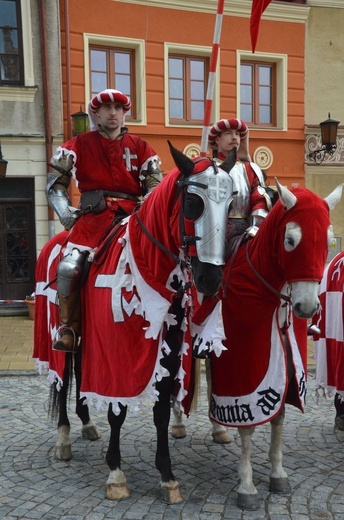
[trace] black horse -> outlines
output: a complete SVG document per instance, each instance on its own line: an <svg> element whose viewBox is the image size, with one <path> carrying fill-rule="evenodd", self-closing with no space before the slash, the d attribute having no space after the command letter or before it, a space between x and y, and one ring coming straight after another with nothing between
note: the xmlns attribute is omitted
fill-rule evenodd
<svg viewBox="0 0 344 520"><path fill-rule="evenodd" d="M134 214L113 232L113 239L102 258L92 264L83 291L83 315L82 348L74 356L50 350L57 325L54 285L47 286L46 281L54 278L64 235L57 236L45 246L38 260L37 269L35 342L34 357L47 364L52 378L56 380L52 387L51 414L58 418L58 438L55 456L66 461L71 458L70 427L67 412L67 396L73 356L76 379L77 403L76 411L83 424L83 436L93 440L100 436L90 418L87 404L94 399L100 407L107 407L111 434L106 460L110 468L110 474L107 484L107 498L118 499L130 496L126 479L121 469L120 430L126 416L128 406L135 406L149 396L153 403L154 422L157 432L156 466L161 475L161 485L168 503L176 503L182 500L178 484L172 472L168 438L171 396L187 411L190 406L194 384L190 323L197 291L205 295L216 294L222 279L225 249L225 233L229 206L232 198L232 183L228 174L237 159L233 152L219 168L210 158L190 159L170 145L171 152L177 167L171 171ZM146 342L150 351L145 353Z"/></svg>

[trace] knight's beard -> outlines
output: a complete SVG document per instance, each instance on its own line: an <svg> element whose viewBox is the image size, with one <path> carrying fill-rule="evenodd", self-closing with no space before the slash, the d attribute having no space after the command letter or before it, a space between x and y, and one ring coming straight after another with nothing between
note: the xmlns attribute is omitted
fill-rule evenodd
<svg viewBox="0 0 344 520"><path fill-rule="evenodd" d="M98 126L99 130L109 136L115 133L116 135L116 136L120 134L121 124L122 123L117 123L116 126L110 126L106 124L98 124Z"/></svg>

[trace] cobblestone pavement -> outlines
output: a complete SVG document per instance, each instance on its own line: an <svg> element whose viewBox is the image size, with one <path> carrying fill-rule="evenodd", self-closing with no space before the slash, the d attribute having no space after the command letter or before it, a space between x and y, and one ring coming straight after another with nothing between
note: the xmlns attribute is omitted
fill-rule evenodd
<svg viewBox="0 0 344 520"><path fill-rule="evenodd" d="M24 373L0 376L0 407L1 429L0 460L0 518L13 519L79 520L83 519L96 520L110 519L153 520L171 519L198 520L242 519L301 520L344 519L344 471L343 454L344 432L334 431L334 409L332 400L321 399L316 403L312 375L309 380L307 409L305 415L288 406L284 434L284 466L289 475L292 491L290 495L271 495L268 490L269 463L268 458L269 425L262 426L255 431L252 458L255 482L261 498L261 509L257 512L242 512L236 505L237 469L241 444L234 429L235 438L230 445L217 445L212 442L209 423L206 416L205 385L203 380L199 410L187 420L188 437L170 442L175 475L181 486L184 503L171 506L161 501L159 493L159 476L154 464L155 436L151 408L148 404L138 415L129 414L122 433L123 467L133 496L118 503L105 498L105 485L109 472L105 461L109 432L106 414L93 412L92 416L103 438L94 442L82 439L80 432L81 423L75 415L73 398L70 405L70 411L73 458L69 463L54 460L55 427L47 418L49 390L46 377Z"/></svg>

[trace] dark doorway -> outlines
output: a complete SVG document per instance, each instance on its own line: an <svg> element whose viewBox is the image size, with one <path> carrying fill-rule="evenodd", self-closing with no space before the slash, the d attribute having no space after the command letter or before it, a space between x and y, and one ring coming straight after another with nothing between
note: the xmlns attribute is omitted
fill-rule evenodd
<svg viewBox="0 0 344 520"><path fill-rule="evenodd" d="M36 247L35 222L34 178L19 177L0 178L0 313L7 314L12 310L26 308L24 302L25 296L34 292L35 280Z"/></svg>

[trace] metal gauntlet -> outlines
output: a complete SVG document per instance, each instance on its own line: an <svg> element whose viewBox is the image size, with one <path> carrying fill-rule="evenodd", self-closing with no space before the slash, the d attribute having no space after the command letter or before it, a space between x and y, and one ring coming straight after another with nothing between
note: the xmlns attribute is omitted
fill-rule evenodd
<svg viewBox="0 0 344 520"><path fill-rule="evenodd" d="M71 229L77 219L80 217L81 213L77 208L72 207L70 202L65 184L57 174L49 173L48 176L48 182L46 188L46 196L50 207L52 207L58 216L61 223L67 230Z"/></svg>

